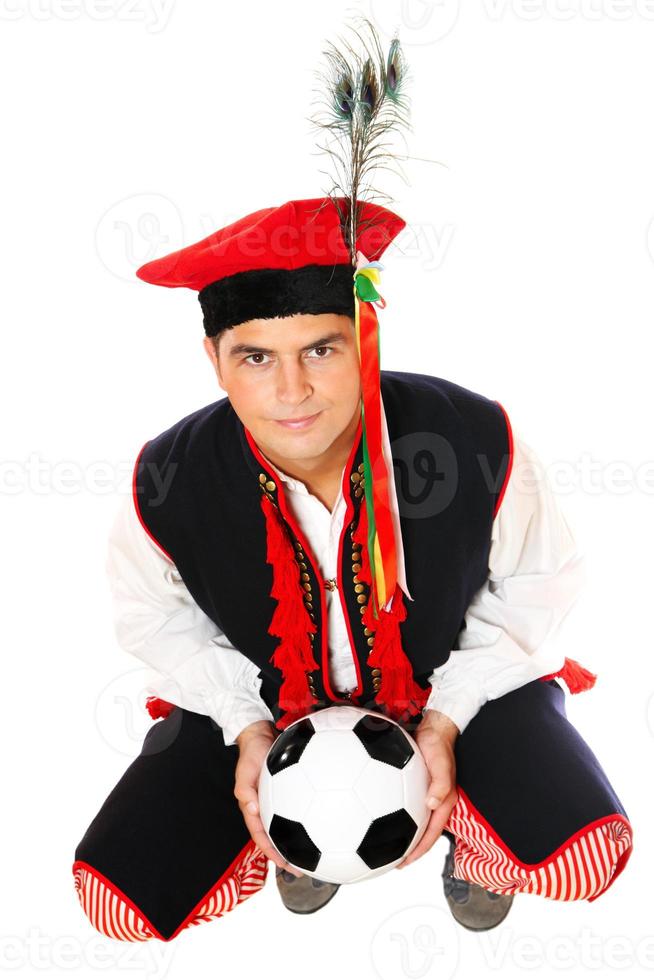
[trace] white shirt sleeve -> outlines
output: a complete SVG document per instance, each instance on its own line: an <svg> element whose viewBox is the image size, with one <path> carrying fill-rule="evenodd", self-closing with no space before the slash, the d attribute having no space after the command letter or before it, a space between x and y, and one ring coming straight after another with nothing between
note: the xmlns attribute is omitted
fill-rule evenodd
<svg viewBox="0 0 654 980"><path fill-rule="evenodd" d="M151 667L148 689L161 698L188 710L209 716L221 727L225 745L235 744L236 738L247 725L260 720L273 721L273 716L260 695L261 680L258 666L232 646L225 635L192 598L176 567L151 538L141 523L131 495L127 495L117 511L109 536L105 567L112 595L115 634L120 646Z"/></svg>
<svg viewBox="0 0 654 980"><path fill-rule="evenodd" d="M575 602L586 581L584 556L578 553L572 533L556 501L543 467L533 450L514 434L514 457L509 480L492 528L488 579L475 595L465 615L466 626L457 637L460 649L451 651L448 660L434 671L429 679L432 689L424 709L436 709L451 718L461 733L486 701L497 698L538 678L562 669L565 658L562 649L550 641Z"/></svg>

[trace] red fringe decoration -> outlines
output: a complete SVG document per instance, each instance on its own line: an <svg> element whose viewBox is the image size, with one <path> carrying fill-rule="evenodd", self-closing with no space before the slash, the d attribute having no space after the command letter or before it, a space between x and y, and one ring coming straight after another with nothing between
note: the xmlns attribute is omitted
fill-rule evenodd
<svg viewBox="0 0 654 980"><path fill-rule="evenodd" d="M153 719L162 718L166 718L176 706L176 705L154 696L151 696L146 699L146 708L150 715Z"/></svg>
<svg viewBox="0 0 654 980"><path fill-rule="evenodd" d="M541 677L540 680L545 681L557 678L561 678L566 684L571 694L575 694L589 689L593 687L598 676L585 668L576 661L570 658L565 658L564 664L560 671Z"/></svg>
<svg viewBox="0 0 654 980"><path fill-rule="evenodd" d="M381 684L375 698L376 703L386 708L388 715L397 722L407 721L412 715L422 711L432 688L423 689L415 682L411 665L403 649L399 624L406 619L403 592L397 582L390 604L390 610L379 608L379 619L374 618L372 602L368 601L362 620L365 626L374 631L374 643L367 661L369 667L381 668ZM359 521L352 540L361 547L361 570L356 574L360 581L371 586L372 580L367 545L367 508L362 503L359 513Z"/></svg>
<svg viewBox="0 0 654 980"><path fill-rule="evenodd" d="M300 583L294 549L280 517L276 514L276 508L266 494L262 491L261 506L266 520L267 542L267 562L273 566L273 585L270 595L279 600L268 629L269 634L280 637L280 642L269 661L284 673L278 699L279 707L287 713L276 722L276 727L282 730L299 718L307 714L317 702L309 690L306 673L319 668L314 658L309 633L316 634L317 628L304 603L304 592Z"/></svg>

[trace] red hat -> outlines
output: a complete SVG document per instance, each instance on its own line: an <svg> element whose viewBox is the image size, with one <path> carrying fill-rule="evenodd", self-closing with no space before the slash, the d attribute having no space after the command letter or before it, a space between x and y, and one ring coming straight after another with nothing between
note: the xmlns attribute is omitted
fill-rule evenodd
<svg viewBox="0 0 654 980"><path fill-rule="evenodd" d="M203 311L205 332L208 336L251 319L287 316L299 313L343 313L354 318L353 271L350 251L344 237L340 209L346 213L349 202L346 198L323 197L305 200L291 200L279 206L261 209L237 220L200 241L141 266L135 274L143 281L169 287L185 287L197 290ZM369 261L377 260L406 223L401 217L374 203L360 201L357 223L358 235L356 247Z"/></svg>

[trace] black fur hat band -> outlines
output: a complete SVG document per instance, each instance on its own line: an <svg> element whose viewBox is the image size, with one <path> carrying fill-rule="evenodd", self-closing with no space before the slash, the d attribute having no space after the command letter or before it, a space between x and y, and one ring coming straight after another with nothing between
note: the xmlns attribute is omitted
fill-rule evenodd
<svg viewBox="0 0 654 980"><path fill-rule="evenodd" d="M350 263L332 265L316 264L306 265L296 269L253 269L236 273L209 284L199 291L198 298L202 308L204 328L206 336L214 336L222 330L252 319L263 319L301 314L337 313L354 318L354 270Z"/></svg>

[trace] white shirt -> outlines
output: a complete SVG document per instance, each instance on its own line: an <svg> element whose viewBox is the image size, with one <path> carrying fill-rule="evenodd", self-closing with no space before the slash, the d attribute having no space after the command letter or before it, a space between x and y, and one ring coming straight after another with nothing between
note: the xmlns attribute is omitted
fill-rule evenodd
<svg viewBox="0 0 654 980"><path fill-rule="evenodd" d="M436 709L452 719L461 733L483 704L563 666L565 655L551 640L585 584L585 564L534 450L514 434L513 464L502 502L493 522L488 579L475 595L465 615L466 627L457 638L461 649L451 651L448 660L430 675L431 692L424 709ZM222 729L225 745L231 745L246 726L258 720L274 721L271 712L260 696L259 668L235 647L192 598L178 571L143 528L130 493L121 503L109 535L106 566L113 602L116 639L122 648L149 665L148 692L189 710L212 717ZM336 578L338 542L347 505L340 490L332 512L301 482L274 468L285 484L286 499L310 544L325 579ZM338 594L326 590L330 681L336 691L356 689L356 671Z"/></svg>

